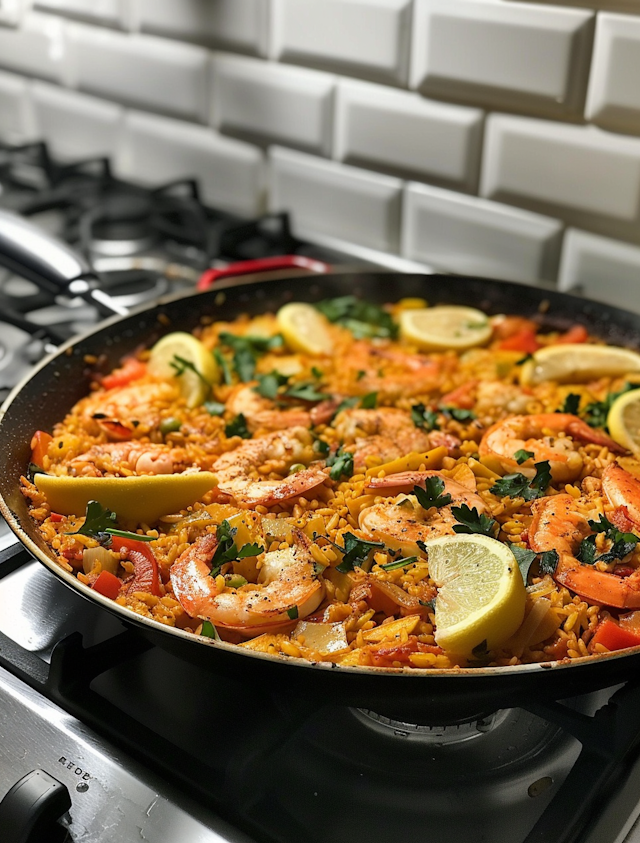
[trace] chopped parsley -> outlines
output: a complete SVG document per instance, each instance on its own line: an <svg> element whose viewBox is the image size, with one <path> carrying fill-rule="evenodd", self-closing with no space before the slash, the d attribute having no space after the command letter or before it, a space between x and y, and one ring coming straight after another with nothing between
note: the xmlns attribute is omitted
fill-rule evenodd
<svg viewBox="0 0 640 843"><path fill-rule="evenodd" d="M364 409L375 409L377 406L378 392L372 392L363 396L360 402L360 407Z"/></svg>
<svg viewBox="0 0 640 843"><path fill-rule="evenodd" d="M451 494L447 493L443 494L445 488L445 484L442 478L436 476L432 476L425 479L425 490L418 486L414 486L413 493L416 497L418 502L425 510L434 507L440 508L451 503L452 498Z"/></svg>
<svg viewBox="0 0 640 843"><path fill-rule="evenodd" d="M33 484L35 475L40 474L44 474L46 473L43 468L32 462L30 462L28 466L27 477Z"/></svg>
<svg viewBox="0 0 640 843"><path fill-rule="evenodd" d="M251 438L252 435L247 426L246 419L242 413L240 413L232 419L225 427L225 435L228 437L238 436L244 439Z"/></svg>
<svg viewBox="0 0 640 843"><path fill-rule="evenodd" d="M351 331L356 339L371 337L386 337L393 338L397 335L398 329L390 314L377 305L360 299L353 295L349 295L321 301L316 304L316 308L322 312L329 321L342 325Z"/></svg>
<svg viewBox="0 0 640 843"><path fill-rule="evenodd" d="M356 565L363 567L369 559L371 552L377 549L384 549L384 544L380 542L373 542L364 540L360 538L349 532L343 535L344 548L334 543L334 546L343 554L343 558L340 563L335 569L342 573L347 573L353 570Z"/></svg>
<svg viewBox="0 0 640 843"><path fill-rule="evenodd" d="M436 411L429 409L421 402L411 407L411 419L416 427L428 431L439 430L439 425Z"/></svg>
<svg viewBox="0 0 640 843"><path fill-rule="evenodd" d="M299 615L299 611L297 606L294 606L288 609L287 608L287 613L288 617L292 620L294 620L298 619Z"/></svg>
<svg viewBox="0 0 640 843"><path fill-rule="evenodd" d="M259 354L281 347L283 343L283 337L279 334L270 337L248 336L240 336L227 332L221 332L219 336L220 342L232 350L232 358L233 366L238 377L243 382L248 382L254 379L255 367Z"/></svg>
<svg viewBox="0 0 640 843"><path fill-rule="evenodd" d="M215 360L222 374L223 382L227 385L233 384L233 377L229 363L219 348L215 348L212 353Z"/></svg>
<svg viewBox="0 0 640 843"><path fill-rule="evenodd" d="M584 538L576 555L582 564L592 565L599 561L607 563L622 559L634 550L636 545L640 540L634 533L623 533L604 516L600 515L599 520L587 522L595 534ZM604 553L597 555L595 545L597 533L604 533L606 539L612 543L610 549Z"/></svg>
<svg viewBox="0 0 640 843"><path fill-rule="evenodd" d="M116 513L101 505L98 501L92 500L87 504L84 524L77 531L64 533L68 535L85 535L95 538L102 544L108 543L112 536L116 536L143 542L151 542L156 538L118 529L115 525L117 518Z"/></svg>
<svg viewBox="0 0 640 843"><path fill-rule="evenodd" d="M633 384L627 383L619 392L609 392L603 401L590 403L584 409L584 418L590 426L607 429L607 419L609 411L614 401L621 395L632 390L638 389L640 384Z"/></svg>
<svg viewBox="0 0 640 843"><path fill-rule="evenodd" d="M496 521L485 514L481 514L474 508L470 508L467 504L463 504L459 507L452 507L451 511L458 523L452 527L455 533L472 534L480 534L494 537L497 531L498 525Z"/></svg>
<svg viewBox="0 0 640 843"><path fill-rule="evenodd" d="M533 480L520 473L507 475L496 482L489 490L493 493L503 497L507 496L512 498L521 497L527 502L541 497L551 482L550 464L547 460L535 464L536 473Z"/></svg>
<svg viewBox="0 0 640 843"><path fill-rule="evenodd" d="M513 456L517 463L520 465L529 459L533 458L535 456L534 452L523 449L519 449L521 450L516 451Z"/></svg>
<svg viewBox="0 0 640 843"><path fill-rule="evenodd" d="M447 418L451 418L460 422L473 420L476 418L475 414L472 410L453 407L444 405L440 405L439 409Z"/></svg>
<svg viewBox="0 0 640 843"><path fill-rule="evenodd" d="M578 412L581 398L579 394L571 393L566 396L562 408L556 412L558 412L576 415Z"/></svg>
<svg viewBox="0 0 640 843"><path fill-rule="evenodd" d="M192 371L207 388L207 389L211 389L211 383L199 370L194 363L178 355L174 355L169 365L174 369L177 377L181 376L188 370Z"/></svg>
<svg viewBox="0 0 640 843"><path fill-rule="evenodd" d="M353 475L354 467L354 462L353 453L344 450L341 445L335 453L327 458L326 463L331 469L329 476L333 481L339 481L343 476L348 478Z"/></svg>
<svg viewBox="0 0 640 843"><path fill-rule="evenodd" d="M319 438L316 438L313 443L313 450L321 456L328 456L330 449L330 445L325 441Z"/></svg>
<svg viewBox="0 0 640 843"><path fill-rule="evenodd" d="M218 542L216 549L211 561L212 565L210 576L215 577L219 574L222 566L229 562L239 559L251 556L255 556L263 552L264 548L256 543L251 543L243 545L239 550L235 542L235 536L237 532L237 528L232 527L225 518L217 528L216 535Z"/></svg>
<svg viewBox="0 0 640 843"><path fill-rule="evenodd" d="M326 393L319 391L316 384L310 381L303 381L288 388L283 394L284 397L291 398L311 402L319 402L328 399L330 396Z"/></svg>
<svg viewBox="0 0 640 843"><path fill-rule="evenodd" d="M559 554L555 549L551 549L540 554L539 567L541 573L552 575L555 573L559 560Z"/></svg>
<svg viewBox="0 0 640 843"><path fill-rule="evenodd" d="M525 585L527 585L530 568L536 559L537 554L531 550L512 545L510 549L515 558L521 573Z"/></svg>
<svg viewBox="0 0 640 843"><path fill-rule="evenodd" d="M390 571L408 567L418 561L416 556L410 556L395 560L380 566L384 571Z"/></svg>
<svg viewBox="0 0 640 843"><path fill-rule="evenodd" d="M280 387L286 385L289 379L288 376L283 375L276 371L273 371L267 374L258 374L256 377L258 384L253 388L255 392L265 398L273 400L277 397Z"/></svg>
<svg viewBox="0 0 640 843"><path fill-rule="evenodd" d="M220 416L224 414L226 408L224 404L219 402L213 401L206 401L203 406L206 411L212 416Z"/></svg>

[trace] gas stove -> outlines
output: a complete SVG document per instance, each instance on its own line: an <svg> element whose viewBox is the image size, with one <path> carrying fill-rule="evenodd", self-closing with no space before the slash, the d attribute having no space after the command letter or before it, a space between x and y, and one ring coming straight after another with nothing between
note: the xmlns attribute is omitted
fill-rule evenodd
<svg viewBox="0 0 640 843"><path fill-rule="evenodd" d="M640 717L640 681L558 703L535 703L459 724L425 724L393 720L374 711L339 707L326 700L297 699L284 687L267 687L199 669L158 648L65 586L22 548L5 526L0 532L0 833L3 843L26 840L126 843L135 840L244 843L387 843L398 840L450 843L472 837L487 843L640 843ZM285 213L244 221L201 204L196 182L182 181L151 190L115 179L105 159L63 165L52 160L44 143L19 148L0 147L0 206L17 211L82 251L112 301L126 309L193 286L204 271L238 261L289 254L337 265L353 264L355 257L297 239ZM100 309L81 297L43 289L9 272L0 272L0 395L4 395L43 354L101 319Z"/></svg>

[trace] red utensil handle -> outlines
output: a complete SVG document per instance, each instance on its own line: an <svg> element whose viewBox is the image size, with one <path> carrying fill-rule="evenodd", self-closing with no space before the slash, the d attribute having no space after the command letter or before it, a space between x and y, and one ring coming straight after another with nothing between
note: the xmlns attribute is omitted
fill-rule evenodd
<svg viewBox="0 0 640 843"><path fill-rule="evenodd" d="M221 269L210 269L203 272L197 283L196 288L201 291L208 289L215 282L220 279L262 272L274 271L282 269L298 268L317 273L329 273L333 268L330 264L301 255L284 255L237 262Z"/></svg>

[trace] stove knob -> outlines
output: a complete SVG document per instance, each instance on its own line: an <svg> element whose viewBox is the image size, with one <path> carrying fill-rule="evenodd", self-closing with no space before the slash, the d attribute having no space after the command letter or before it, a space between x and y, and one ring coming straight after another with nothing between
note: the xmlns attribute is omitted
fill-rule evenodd
<svg viewBox="0 0 640 843"><path fill-rule="evenodd" d="M71 806L71 799L66 786L41 769L35 769L21 778L8 792L0 802L0 825L3 843L50 843L63 843L67 836L66 830L57 822Z"/></svg>

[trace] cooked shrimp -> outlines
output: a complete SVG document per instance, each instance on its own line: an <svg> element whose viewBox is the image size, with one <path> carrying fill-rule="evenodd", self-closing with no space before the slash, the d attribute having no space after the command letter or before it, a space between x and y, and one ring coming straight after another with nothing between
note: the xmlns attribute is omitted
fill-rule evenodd
<svg viewBox="0 0 640 843"><path fill-rule="evenodd" d="M442 361L418 354L413 354L391 345L374 345L368 342L355 342L351 347L344 361L346 372L350 379L356 379L357 389L363 394L374 391L385 397L395 398L401 395L414 395L432 391L437 388L442 370Z"/></svg>
<svg viewBox="0 0 640 843"><path fill-rule="evenodd" d="M295 464L307 465L315 456L312 447L312 436L306 428L295 427L287 431L277 431L242 443L239 447L220 456L210 468L218 477L217 493L234 499L239 507L252 509L259 505L266 506L310 493L327 480L327 472L322 468L314 466L302 469L280 480L268 480L259 475L252 477L252 470L267 463L272 463L274 471L285 472Z"/></svg>
<svg viewBox="0 0 640 843"><path fill-rule="evenodd" d="M367 456L380 456L384 462L392 460L413 451L422 452L436 446L432 443L431 435L415 426L408 413L400 409L383 407L376 409L348 409L339 413L333 425L348 450L353 452L356 471L364 467Z"/></svg>
<svg viewBox="0 0 640 843"><path fill-rule="evenodd" d="M308 427L327 422L332 418L338 405L337 401L330 399L319 402L316 406L310 407L295 406L283 408L276 406L275 402L258 394L253 387L257 384L241 384L233 390L226 403L226 409L235 415L242 414L245 418L249 429L254 432L259 429L272 430L283 430L298 426Z"/></svg>
<svg viewBox="0 0 640 843"><path fill-rule="evenodd" d="M525 414L533 399L531 392L520 386L499 381L480 381L477 386L476 400L473 407L478 417L487 414L494 419L498 417L497 408L503 413L514 414Z"/></svg>
<svg viewBox="0 0 640 843"><path fill-rule="evenodd" d="M566 493L537 500L532 506L533 518L529 531L529 544L536 553L552 550L558 551L559 559L554 575L555 580L591 603L623 609L640 608L640 569L625 577L599 570L593 566L581 564L575 555L581 541L592 532L588 522L589 518L579 510L577 500ZM625 495L624 485L627 480L610 474L607 483L610 493ZM593 517L598 518L595 511Z"/></svg>
<svg viewBox="0 0 640 843"><path fill-rule="evenodd" d="M316 574L308 540L299 530L293 530L294 545L290 547L264 553L258 583L237 589L229 588L219 591L217 579L211 576L211 561L219 542L215 534L204 535L186 550L171 567L170 576L174 594L189 616L208 620L221 630L228 630L246 637L251 637L291 625L293 613L298 618L305 618L318 607L324 596L324 584Z"/></svg>
<svg viewBox="0 0 640 843"><path fill-rule="evenodd" d="M94 445L87 451L73 458L68 464L68 473L72 475L98 477L108 475L121 475L125 473L140 475L174 474L192 466L181 449L171 448L162 444L148 443L144 444L133 441Z"/></svg>
<svg viewBox="0 0 640 843"><path fill-rule="evenodd" d="M560 482L571 481L578 477L583 467L583 461L574 440L608 447L613 453L623 453L624 449L601 431L593 429L577 416L564 413L548 413L544 414L512 416L496 423L485 432L479 446L480 456L495 456L505 470L519 472L529 477L535 476L534 462L549 461L553 479ZM519 464L513 455L520 450L531 451L535 456Z"/></svg>
<svg viewBox="0 0 640 843"><path fill-rule="evenodd" d="M394 502L377 503L362 510L359 517L359 527L366 532L375 540L382 541L389 547L408 553L420 552L416 541L424 541L441 535L454 534L453 526L458 523L452 512L452 507L464 504L481 514L486 512L486 505L480 496L466 486L435 471L407 472L382 478L371 478L368 483L368 490L380 494L397 495L399 491L418 486L424 488L429 477L439 477L444 483L443 494L451 494L451 503L438 508L432 507L426 510L419 505L415 496L399 495Z"/></svg>
<svg viewBox="0 0 640 843"><path fill-rule="evenodd" d="M179 396L178 386L165 382L147 382L125 387L118 387L105 391L97 391L79 402L74 409L74 415L80 416L89 433L93 434L104 431L110 440L122 440L141 437L159 424L163 417L171 413Z"/></svg>
<svg viewBox="0 0 640 843"><path fill-rule="evenodd" d="M626 532L640 528L640 480L621 467L615 464L610 464L605 468L602 478L602 488L610 503L615 509L609 516L609 520L613 522L621 531Z"/></svg>

